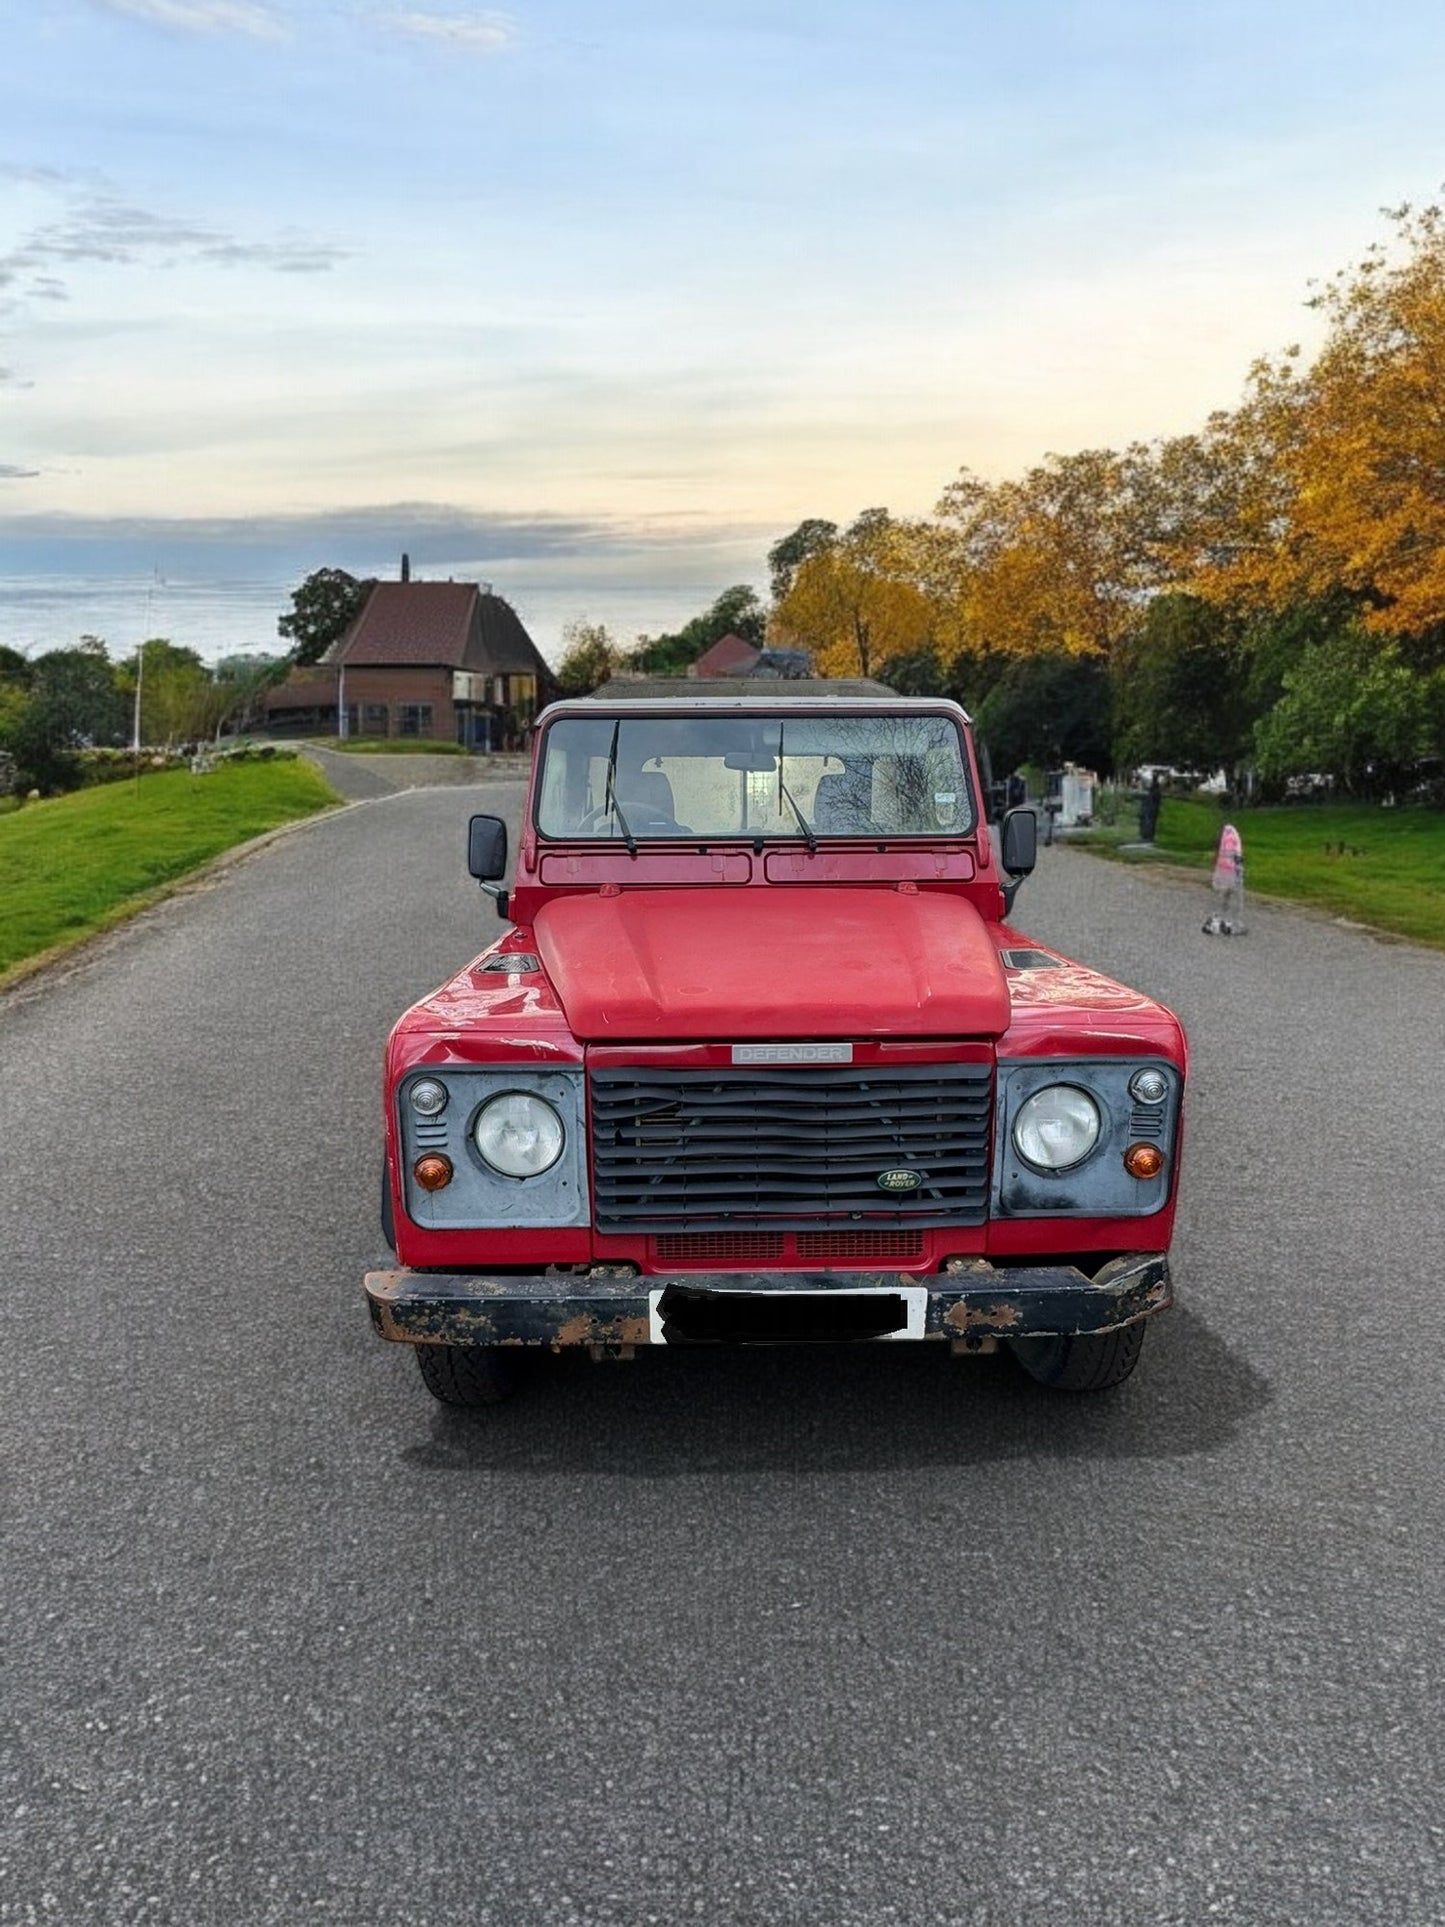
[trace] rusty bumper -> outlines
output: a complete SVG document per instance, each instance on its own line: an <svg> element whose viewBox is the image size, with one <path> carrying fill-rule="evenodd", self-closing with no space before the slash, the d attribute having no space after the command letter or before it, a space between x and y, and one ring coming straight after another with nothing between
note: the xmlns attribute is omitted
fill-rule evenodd
<svg viewBox="0 0 1445 1927"><path fill-rule="evenodd" d="M1167 1255L1126 1253L1091 1276L1069 1265L996 1267L984 1261L958 1261L957 1267L924 1278L888 1273L723 1273L641 1277L555 1275L495 1276L396 1269L367 1273L365 1283L374 1329L385 1339L422 1344L629 1347L649 1344L819 1342L868 1339L949 1339L979 1350L1000 1337L1105 1332L1134 1322L1172 1303Z"/></svg>

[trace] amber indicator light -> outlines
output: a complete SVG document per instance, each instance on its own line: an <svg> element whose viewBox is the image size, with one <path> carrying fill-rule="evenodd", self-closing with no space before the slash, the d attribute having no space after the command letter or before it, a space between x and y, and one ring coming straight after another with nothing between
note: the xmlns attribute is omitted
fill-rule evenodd
<svg viewBox="0 0 1445 1927"><path fill-rule="evenodd" d="M418 1158L413 1167L413 1177L420 1187L429 1192L440 1190L450 1183L454 1175L451 1160L444 1155L432 1153Z"/></svg>
<svg viewBox="0 0 1445 1927"><path fill-rule="evenodd" d="M1144 1180L1155 1178L1162 1172L1165 1160L1162 1151L1155 1145L1140 1142L1131 1145L1124 1155L1123 1161L1126 1169L1135 1179Z"/></svg>

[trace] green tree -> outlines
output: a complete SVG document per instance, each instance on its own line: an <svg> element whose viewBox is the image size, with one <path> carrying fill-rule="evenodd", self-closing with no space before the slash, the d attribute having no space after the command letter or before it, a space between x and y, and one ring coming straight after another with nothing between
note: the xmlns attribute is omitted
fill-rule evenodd
<svg viewBox="0 0 1445 1927"><path fill-rule="evenodd" d="M30 705L30 698L26 689L16 682L0 680L0 750L18 766L21 760L16 744L23 734ZM7 766L0 770L0 794L10 794L11 778L20 781L24 773L17 767L14 771Z"/></svg>
<svg viewBox="0 0 1445 1927"><path fill-rule="evenodd" d="M908 696L940 696L947 693L947 674L936 649L929 647L893 655L879 664L875 672L877 679L900 694Z"/></svg>
<svg viewBox="0 0 1445 1927"><path fill-rule="evenodd" d="M236 654L222 659L215 664L214 679L227 698L221 722L239 733L255 727L263 715L261 698L265 690L284 681L290 668L290 658L262 652Z"/></svg>
<svg viewBox="0 0 1445 1927"><path fill-rule="evenodd" d="M21 786L53 790L72 786L78 773L73 753L84 745L119 745L125 738L125 703L105 645L99 638L86 637L74 648L49 652L31 663L31 681L21 709L11 707L4 724L7 748L16 758L21 774Z"/></svg>
<svg viewBox="0 0 1445 1927"><path fill-rule="evenodd" d="M1403 661L1397 646L1352 626L1306 649L1294 667L1285 673L1283 697L1254 729L1260 769L1268 781L1310 773L1328 773L1352 796L1372 796L1400 788L1423 759L1440 756L1438 672L1425 680Z"/></svg>
<svg viewBox="0 0 1445 1927"><path fill-rule="evenodd" d="M557 694L562 697L584 696L608 680L620 665L621 656L604 625L573 620L564 629L564 653L556 673Z"/></svg>
<svg viewBox="0 0 1445 1927"><path fill-rule="evenodd" d="M137 673L140 681L139 737L143 743L169 745L203 739L211 734L216 701L213 677L196 650L163 638L152 638L139 645L136 652L120 665L119 680L128 702L133 730Z"/></svg>
<svg viewBox="0 0 1445 1927"><path fill-rule="evenodd" d="M1192 596L1176 593L1153 598L1137 633L1124 644L1114 670L1115 763L1121 768L1154 761L1207 770L1236 767L1248 754L1253 716L1249 698L1248 675L1239 625L1218 608Z"/></svg>
<svg viewBox="0 0 1445 1927"><path fill-rule="evenodd" d="M978 707L979 731L988 744L996 777L1027 763L1055 769L1067 761L1095 769L1108 766L1110 742L1110 693L1108 673L1102 660L1062 653L1021 655L1008 661L998 681Z"/></svg>
<svg viewBox="0 0 1445 1927"><path fill-rule="evenodd" d="M1248 619L1241 638L1246 667L1246 699L1250 716L1256 721L1265 716L1285 694L1285 677L1308 652L1354 624L1360 615L1359 598L1340 589L1325 596L1289 604L1278 610L1256 614Z"/></svg>
<svg viewBox="0 0 1445 1927"><path fill-rule="evenodd" d="M28 687L32 676L32 666L24 654L11 647L0 645L0 685Z"/></svg>
<svg viewBox="0 0 1445 1927"><path fill-rule="evenodd" d="M345 631L361 609L375 579L357 579L342 569L322 568L310 573L292 594L292 610L278 619L278 633L293 643L292 658L298 665L314 664Z"/></svg>
<svg viewBox="0 0 1445 1927"><path fill-rule="evenodd" d="M715 642L732 633L760 648L763 644L767 615L753 587L743 583L724 590L707 610L684 625L680 631L654 638L642 637L628 658L630 666L652 676L683 675Z"/></svg>

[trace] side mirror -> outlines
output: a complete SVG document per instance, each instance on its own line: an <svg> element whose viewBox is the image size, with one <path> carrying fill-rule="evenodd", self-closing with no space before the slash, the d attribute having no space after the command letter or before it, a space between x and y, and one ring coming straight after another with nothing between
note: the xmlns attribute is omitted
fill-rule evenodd
<svg viewBox="0 0 1445 1927"><path fill-rule="evenodd" d="M1011 810L1004 816L1002 825L1000 859L1002 868L1010 875L1024 877L1033 871L1037 858L1037 818L1032 808L1020 807Z"/></svg>
<svg viewBox="0 0 1445 1927"><path fill-rule="evenodd" d="M477 814L469 819L468 866L470 874L477 879L482 890L493 897L499 917L506 919L509 914L509 893L492 881L505 875L507 860L507 826L501 818Z"/></svg>
<svg viewBox="0 0 1445 1927"><path fill-rule="evenodd" d="M507 826L501 818L485 815L476 815L469 818L468 863L469 873L480 882L499 879L505 875L507 860Z"/></svg>

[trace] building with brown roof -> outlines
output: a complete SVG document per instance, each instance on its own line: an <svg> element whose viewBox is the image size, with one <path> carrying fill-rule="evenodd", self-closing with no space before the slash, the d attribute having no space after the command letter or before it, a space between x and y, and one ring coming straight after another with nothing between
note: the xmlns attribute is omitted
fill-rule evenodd
<svg viewBox="0 0 1445 1927"><path fill-rule="evenodd" d="M761 653L758 648L741 637L730 632L713 643L687 670L690 677L708 679L749 673Z"/></svg>
<svg viewBox="0 0 1445 1927"><path fill-rule="evenodd" d="M514 748L551 688L551 673L509 602L474 582L411 581L404 562L402 581L375 583L354 622L313 668L302 670L267 695L267 722L272 729L367 737L410 737L459 742L471 750Z"/></svg>

